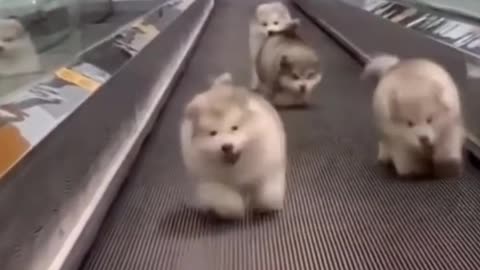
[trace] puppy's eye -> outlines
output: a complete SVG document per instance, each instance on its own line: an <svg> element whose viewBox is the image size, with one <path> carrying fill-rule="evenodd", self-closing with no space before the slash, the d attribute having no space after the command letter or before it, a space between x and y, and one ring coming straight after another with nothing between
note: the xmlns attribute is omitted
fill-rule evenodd
<svg viewBox="0 0 480 270"><path fill-rule="evenodd" d="M234 131L238 130L238 126L234 125L236 126L232 126L231 129L233 131Z"/></svg>
<svg viewBox="0 0 480 270"><path fill-rule="evenodd" d="M278 25L278 21L274 21L273 23L274 25Z"/></svg>
<svg viewBox="0 0 480 270"><path fill-rule="evenodd" d="M265 28L266 26L267 28L268 24L267 22L263 22L262 24Z"/></svg>
<svg viewBox="0 0 480 270"><path fill-rule="evenodd" d="M315 74L316 76L315 72L309 72L307 75L307 79L311 79L314 78Z"/></svg>
<svg viewBox="0 0 480 270"><path fill-rule="evenodd" d="M416 124L412 121L407 121L408 128L409 127L414 127L415 125Z"/></svg>
<svg viewBox="0 0 480 270"><path fill-rule="evenodd" d="M10 37L7 37L2 40L5 42L10 42L14 41L14 38Z"/></svg>
<svg viewBox="0 0 480 270"><path fill-rule="evenodd" d="M294 80L298 80L301 78L297 75L299 74L291 74L291 75Z"/></svg>
<svg viewBox="0 0 480 270"><path fill-rule="evenodd" d="M209 133L210 137L211 135L212 137L217 135L217 131L210 131Z"/></svg>
<svg viewBox="0 0 480 270"><path fill-rule="evenodd" d="M433 117L431 116L429 117L428 117L426 121L428 123L426 124L431 124L433 120Z"/></svg>

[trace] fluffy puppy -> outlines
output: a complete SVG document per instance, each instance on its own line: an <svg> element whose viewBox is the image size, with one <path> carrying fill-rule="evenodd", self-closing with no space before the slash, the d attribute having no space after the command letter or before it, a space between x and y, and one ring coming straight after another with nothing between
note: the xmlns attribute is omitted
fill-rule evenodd
<svg viewBox="0 0 480 270"><path fill-rule="evenodd" d="M380 55L373 58L365 69L364 76L375 75L380 79L373 95L373 110L376 123L380 133L378 156L379 161L386 163L392 162L397 173L401 176L423 176L435 173L439 176L451 176L458 175L462 168L462 150L465 134L460 100L457 88L453 80L447 71L437 63L426 59L410 59L400 60L397 56L385 55Z"/></svg>
<svg viewBox="0 0 480 270"><path fill-rule="evenodd" d="M255 90L258 86L258 78L256 70L256 57L263 43L268 36L274 33L284 30L291 21L292 19L288 9L282 2L271 2L269 3L261 4L257 6L254 17L250 20L249 35L249 41L251 64L252 65L251 70L251 88Z"/></svg>
<svg viewBox="0 0 480 270"><path fill-rule="evenodd" d="M285 29L270 36L266 39L258 54L256 62L259 85L257 90L266 97L276 106L280 107L303 106L308 105L310 97L313 91L322 79L322 73L319 59L314 49L309 46L306 42L297 35L296 31L299 24L299 20L294 18Z"/></svg>
<svg viewBox="0 0 480 270"><path fill-rule="evenodd" d="M286 137L282 121L274 108L260 96L249 91L245 88L234 84L229 73L225 73L218 77L207 91L198 94L187 104L181 126L181 149L184 162L187 169L194 181L197 206L203 210L211 211L221 218L234 219L244 217L249 207L259 211L275 211L283 208L286 185Z"/></svg>

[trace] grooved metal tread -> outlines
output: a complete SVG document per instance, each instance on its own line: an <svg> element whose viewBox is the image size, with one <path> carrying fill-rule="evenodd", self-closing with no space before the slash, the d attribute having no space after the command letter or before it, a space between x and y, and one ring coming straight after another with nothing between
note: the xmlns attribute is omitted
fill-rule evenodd
<svg viewBox="0 0 480 270"><path fill-rule="evenodd" d="M185 207L189 187L179 153L178 127L183 107L193 94L206 88L210 77L231 70L237 81L247 84L249 79L248 44L248 21L256 3L240 1L217 1L215 10L184 74L148 140L138 161L109 212L93 246L83 263L82 269L149 270L168 269L222 270L341 269L463 269L480 270L480 178L474 168L469 167L461 178L424 181L408 181L396 179L375 163L376 143L371 120L370 103L373 84L358 79L361 67L307 19L292 9L303 21L301 34L318 49L326 64L326 74L314 98L315 105L310 110L282 111L287 131L290 163L288 173L289 185L286 209L275 216L249 219L236 223L216 223Z"/></svg>

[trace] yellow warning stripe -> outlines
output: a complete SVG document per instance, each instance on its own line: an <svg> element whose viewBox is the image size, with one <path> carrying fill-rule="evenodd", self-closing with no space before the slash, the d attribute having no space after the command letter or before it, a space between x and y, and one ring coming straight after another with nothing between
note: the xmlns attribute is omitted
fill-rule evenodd
<svg viewBox="0 0 480 270"><path fill-rule="evenodd" d="M142 24L139 24L134 26L136 28L137 28L143 32L147 34L152 34L158 32L158 31L153 25L147 24L149 25Z"/></svg>
<svg viewBox="0 0 480 270"><path fill-rule="evenodd" d="M146 34L150 35L154 35L158 34L159 31L151 24L145 24L142 18L141 20L138 20L133 23L132 22L132 27L139 29L141 31Z"/></svg>
<svg viewBox="0 0 480 270"><path fill-rule="evenodd" d="M101 85L102 84L77 72L68 68L63 67L55 72L55 73L57 77L65 81L76 85L83 89L93 92L97 90Z"/></svg>

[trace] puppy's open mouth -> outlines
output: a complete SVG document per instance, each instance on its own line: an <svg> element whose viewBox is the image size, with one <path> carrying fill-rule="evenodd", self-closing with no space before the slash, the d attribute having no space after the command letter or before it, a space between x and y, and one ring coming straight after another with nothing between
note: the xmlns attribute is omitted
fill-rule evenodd
<svg viewBox="0 0 480 270"><path fill-rule="evenodd" d="M240 152L230 152L228 153L224 153L223 156L223 161L228 164L234 165L239 160L240 156Z"/></svg>
<svg viewBox="0 0 480 270"><path fill-rule="evenodd" d="M430 155L428 156L433 155L434 149L434 145L430 143L426 144L421 144L421 148L424 154L428 155Z"/></svg>

